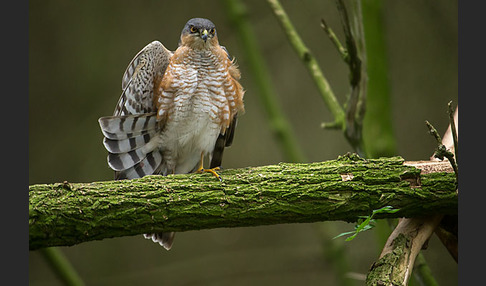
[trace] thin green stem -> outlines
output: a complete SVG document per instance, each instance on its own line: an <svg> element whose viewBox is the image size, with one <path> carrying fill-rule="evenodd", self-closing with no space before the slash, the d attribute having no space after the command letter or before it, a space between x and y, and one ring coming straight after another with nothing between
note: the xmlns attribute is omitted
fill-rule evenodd
<svg viewBox="0 0 486 286"><path fill-rule="evenodd" d="M50 247L48 248L44 248L39 250L42 255L46 261L51 267L56 274L65 285L84 285L84 283L68 260L58 248L54 247Z"/></svg>
<svg viewBox="0 0 486 286"><path fill-rule="evenodd" d="M327 107L331 111L336 123L341 125L342 129L345 126L344 119L345 114L343 109L336 98L327 80L324 76L316 60L304 43L298 34L285 11L278 0L267 0L273 12L288 38L290 43L309 72L317 87L321 96Z"/></svg>
<svg viewBox="0 0 486 286"><path fill-rule="evenodd" d="M254 34L247 18L247 12L246 8L242 2L238 0L226 0L224 1L229 18L233 23L240 41L243 47L246 63L250 69L254 81L258 90L258 95L268 116L269 121L273 131L277 138L287 161L294 162L305 162L307 160L300 148L287 120L279 106L275 90L271 83L269 73L265 65L265 61L260 51Z"/></svg>
<svg viewBox="0 0 486 286"><path fill-rule="evenodd" d="M349 62L349 55L347 51L341 43L332 29L329 27L324 19L321 19L321 27L326 33L330 39L331 41L335 46L344 61L347 63Z"/></svg>
<svg viewBox="0 0 486 286"><path fill-rule="evenodd" d="M416 258L413 273L415 277L419 282L419 285L432 286L437 286L439 285L432 274L431 270L426 261L425 258L422 253L419 253Z"/></svg>

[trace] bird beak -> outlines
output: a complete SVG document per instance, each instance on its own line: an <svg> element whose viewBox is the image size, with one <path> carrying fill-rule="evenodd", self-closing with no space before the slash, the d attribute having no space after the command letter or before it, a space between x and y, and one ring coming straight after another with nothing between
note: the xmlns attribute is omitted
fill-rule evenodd
<svg viewBox="0 0 486 286"><path fill-rule="evenodd" d="M204 29L201 34L201 37L204 41L205 42L207 41L208 35L208 31L205 29Z"/></svg>

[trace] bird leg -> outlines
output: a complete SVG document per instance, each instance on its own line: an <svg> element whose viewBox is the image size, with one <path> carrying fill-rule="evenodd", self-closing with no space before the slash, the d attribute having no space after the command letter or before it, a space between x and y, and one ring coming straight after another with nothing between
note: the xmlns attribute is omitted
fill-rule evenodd
<svg viewBox="0 0 486 286"><path fill-rule="evenodd" d="M216 170L220 170L220 167L210 168L211 169L206 169L203 167L203 163L204 153L201 153L201 158L199 166L197 170L196 169L196 173L200 173L207 172L211 173L214 176L219 179L220 183L221 182L223 181L221 176L216 172Z"/></svg>

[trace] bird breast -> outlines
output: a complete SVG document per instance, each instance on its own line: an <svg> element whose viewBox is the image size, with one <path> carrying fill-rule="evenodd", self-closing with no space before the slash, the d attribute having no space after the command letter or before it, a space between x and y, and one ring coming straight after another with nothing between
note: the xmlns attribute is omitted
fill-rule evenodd
<svg viewBox="0 0 486 286"><path fill-rule="evenodd" d="M165 98L173 100L166 100L168 111L164 140L165 147L181 153L186 153L191 150L207 153L212 152L216 140L221 131L226 129L229 125L230 115L230 105L227 98L229 94L227 86L228 85L229 75L226 68L218 57L209 51L193 51L188 53L181 62L173 61L170 65L166 73L172 80L170 87L163 90L161 98L163 102ZM163 104L160 108L164 108Z"/></svg>

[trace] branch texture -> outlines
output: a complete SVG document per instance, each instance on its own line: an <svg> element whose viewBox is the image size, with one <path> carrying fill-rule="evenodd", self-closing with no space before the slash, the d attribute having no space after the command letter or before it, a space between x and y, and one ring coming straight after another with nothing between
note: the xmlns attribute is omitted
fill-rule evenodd
<svg viewBox="0 0 486 286"><path fill-rule="evenodd" d="M85 183L62 183L29 185L29 246L31 250L52 246L68 246L87 241L163 231L184 231L225 227L237 227L333 220L356 221L358 216L369 215L373 210L389 205L401 210L385 217L411 217L438 214L457 214L457 198L455 176L450 171L421 175L419 168L404 164L404 160L399 157L365 160L355 155L346 155L330 161L306 164L283 163L259 167L227 170L220 172L224 180L222 184L210 174L193 174L162 176L147 176L142 179Z"/></svg>
<svg viewBox="0 0 486 286"><path fill-rule="evenodd" d="M422 247L432 234L442 218L441 214L425 218L415 219L402 219L388 239L378 261L373 264L367 276L366 285L407 285L414 266L415 260Z"/></svg>

